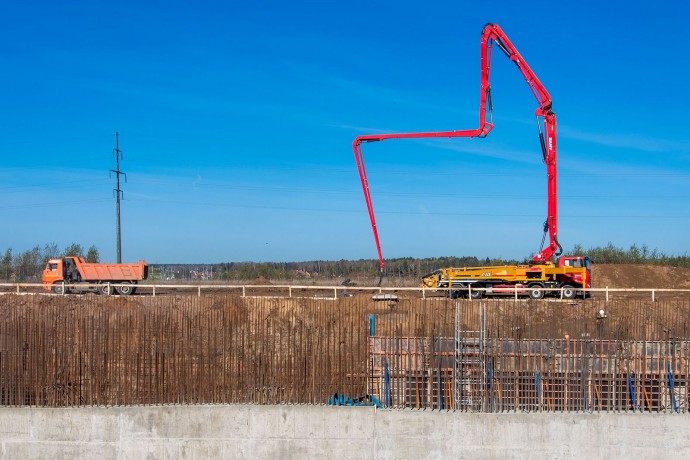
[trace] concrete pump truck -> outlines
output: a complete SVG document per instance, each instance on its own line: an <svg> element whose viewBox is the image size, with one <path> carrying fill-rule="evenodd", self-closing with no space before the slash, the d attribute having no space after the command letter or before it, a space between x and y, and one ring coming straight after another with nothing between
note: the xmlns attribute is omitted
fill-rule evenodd
<svg viewBox="0 0 690 460"><path fill-rule="evenodd" d="M358 136L352 143L376 246L382 278L384 271L384 263L362 151L361 144L393 139L475 137L484 138L493 128L491 93L489 77L493 44L495 43L518 68L536 99L539 105L535 112L540 143L547 174L547 212L541 249L532 259L529 264L438 269L422 278L423 286L447 290L450 297L466 295L476 299L489 294L525 294L534 299L540 299L549 293L564 298L573 298L591 288L591 273L589 257L561 256L562 248L558 240L556 126L556 120L550 95L509 39L497 24L487 23L482 31L480 46L481 71L479 119L479 126L475 129L432 132L381 134ZM543 246L548 234L548 246ZM487 106L490 117L487 122Z"/></svg>

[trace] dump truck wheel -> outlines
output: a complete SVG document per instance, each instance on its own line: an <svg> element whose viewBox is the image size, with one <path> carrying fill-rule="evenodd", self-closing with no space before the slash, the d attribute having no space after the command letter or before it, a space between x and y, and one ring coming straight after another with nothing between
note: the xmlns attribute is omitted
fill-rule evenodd
<svg viewBox="0 0 690 460"><path fill-rule="evenodd" d="M545 291L541 290L543 287L543 285L536 283L538 284L533 284L529 286L528 287L528 293L530 298L534 300L539 300L543 298L545 294Z"/></svg>
<svg viewBox="0 0 690 460"><path fill-rule="evenodd" d="M99 285L98 290L99 293L103 295L111 295L113 292L113 287L110 285L106 283Z"/></svg>
<svg viewBox="0 0 690 460"><path fill-rule="evenodd" d="M562 288L562 294L564 299L572 299L576 297L576 293L577 293L574 287L570 285L563 285Z"/></svg>
<svg viewBox="0 0 690 460"><path fill-rule="evenodd" d="M55 282L52 287L52 292L59 295L66 294L68 291L64 283L62 282Z"/></svg>
<svg viewBox="0 0 690 460"><path fill-rule="evenodd" d="M130 283L124 282L116 287L116 291L121 295L126 296L133 294L135 289L133 285Z"/></svg>

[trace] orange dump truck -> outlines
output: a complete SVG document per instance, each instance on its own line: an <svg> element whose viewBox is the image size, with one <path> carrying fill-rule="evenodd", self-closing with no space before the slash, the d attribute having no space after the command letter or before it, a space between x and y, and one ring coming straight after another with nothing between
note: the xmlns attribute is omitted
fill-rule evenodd
<svg viewBox="0 0 690 460"><path fill-rule="evenodd" d="M148 275L148 263L142 260L134 264L87 263L83 257L68 256L62 258L50 259L47 264L42 274L42 281L45 289L61 294L72 292L95 290L103 294L111 295L114 291L122 295L129 295L135 292L137 282L146 279Z"/></svg>

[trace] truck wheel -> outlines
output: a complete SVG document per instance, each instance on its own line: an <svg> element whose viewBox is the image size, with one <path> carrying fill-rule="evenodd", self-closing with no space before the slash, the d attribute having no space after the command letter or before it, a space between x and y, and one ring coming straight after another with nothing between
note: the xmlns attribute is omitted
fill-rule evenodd
<svg viewBox="0 0 690 460"><path fill-rule="evenodd" d="M127 282L123 282L123 283L117 286L116 289L117 293L121 295L126 296L133 294L135 289L133 285L132 284Z"/></svg>
<svg viewBox="0 0 690 460"><path fill-rule="evenodd" d="M533 284L529 286L528 287L528 294L531 299L535 300L539 300L543 298L545 294L545 291L541 290L544 286L540 284Z"/></svg>
<svg viewBox="0 0 690 460"><path fill-rule="evenodd" d="M475 299L475 300L483 298L485 291L477 289L476 288L481 286L471 287L470 297L471 299Z"/></svg>
<svg viewBox="0 0 690 460"><path fill-rule="evenodd" d="M68 293L68 290L63 282L55 282L52 287L52 292L60 295Z"/></svg>
<svg viewBox="0 0 690 460"><path fill-rule="evenodd" d="M577 293L574 287L566 284L566 285L561 286L562 290L562 295L564 299L571 299L575 298Z"/></svg>
<svg viewBox="0 0 690 460"><path fill-rule="evenodd" d="M107 283L99 284L98 291L100 294L110 296L113 292L113 287Z"/></svg>

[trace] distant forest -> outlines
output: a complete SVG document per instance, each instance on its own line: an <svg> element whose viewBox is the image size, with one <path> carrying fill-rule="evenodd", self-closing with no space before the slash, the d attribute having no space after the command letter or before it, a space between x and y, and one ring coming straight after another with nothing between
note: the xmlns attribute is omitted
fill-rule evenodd
<svg viewBox="0 0 690 460"><path fill-rule="evenodd" d="M262 278L268 280L302 281L335 280L345 278L371 278L379 276L379 262L374 259L356 260L288 262L233 262L209 264L152 264L149 271L149 280L209 280L235 282L256 280ZM61 250L54 242L19 253L14 254L11 248L6 249L0 261L0 280L14 282L40 282L41 273L48 259L70 255L85 257L88 262L100 262L99 250L93 245L86 250L79 244L75 243ZM579 244L564 253L570 255L588 255L593 264L646 264L682 267L690 267L690 255L672 256L646 246L631 245L627 250L610 243L605 246L586 249ZM470 257L412 258L385 259L385 276L389 278L416 279L438 268L456 266L498 265L528 263L530 256L520 261Z"/></svg>
<svg viewBox="0 0 690 460"><path fill-rule="evenodd" d="M61 250L57 244L53 243L49 243L41 247L37 245L33 248L20 253L14 254L11 248L6 249L0 259L0 280L18 282L40 282L42 271L49 259L72 255L83 257L89 262L100 262L99 250L93 245L85 251L80 244L74 243Z"/></svg>

